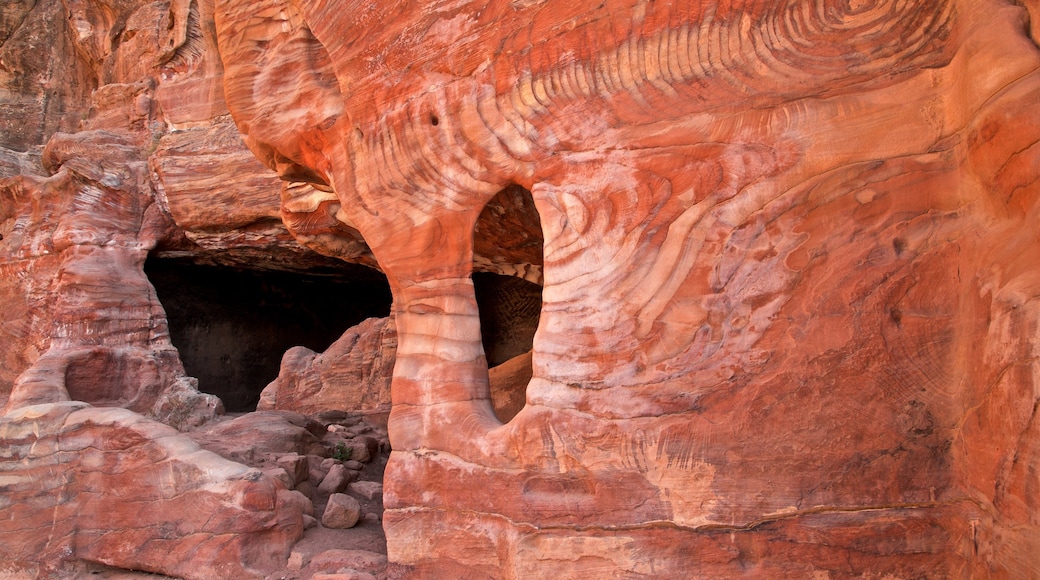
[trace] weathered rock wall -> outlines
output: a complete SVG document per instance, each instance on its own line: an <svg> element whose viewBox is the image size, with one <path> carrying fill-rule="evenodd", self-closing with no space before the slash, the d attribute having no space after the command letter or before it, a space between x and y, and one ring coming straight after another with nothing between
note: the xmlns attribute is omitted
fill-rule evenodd
<svg viewBox="0 0 1040 580"><path fill-rule="evenodd" d="M186 429L213 417L218 402L196 391L170 341L165 314L141 268L148 254L232 267L300 271L345 260L380 267L388 276L395 296L396 362L388 389L390 330L357 335L379 353L349 348L350 336L322 355L291 350L274 389L274 407L317 390L339 405L372 403L340 388L360 372L373 398L393 400L385 500L391 574L416 577L751 576L1033 577L1040 574L1036 465L1040 465L1040 303L1039 3L996 0L473 2L35 0L9 3L0 8L0 372L1 520L27 523L0 531L0 559L24 572L58 573L77 559L196 578L259 576L276 567L299 532L300 514L271 477L212 457L145 415ZM473 270L513 275L545 285L533 351L489 373ZM127 499L149 498L152 511L126 510ZM212 519L195 520L187 504L204 506Z"/></svg>
<svg viewBox="0 0 1040 580"><path fill-rule="evenodd" d="M394 451L386 472L386 523L390 563L398 575L520 577L599 575L682 577L857 575L873 576L1028 577L1040 572L1035 484L1038 377L1038 211L1040 59L1029 17L1037 8L1000 0L608 3L224 2L217 3L217 33L225 69L226 101L253 152L285 178L335 192L340 218L361 233L394 289L398 341L390 432ZM487 201L514 184L531 191L544 237L544 293L526 407L504 426L493 416L473 286L474 227Z"/></svg>
<svg viewBox="0 0 1040 580"><path fill-rule="evenodd" d="M0 530L1 572L19 577L63 577L77 563L92 562L189 578L256 578L283 566L289 548L302 532L301 507L281 500L280 483L263 474L203 452L167 424L187 430L212 419L222 405L217 398L197 392L171 343L165 313L142 269L147 255L162 251L225 263L242 262L244 256L271 256L270 263L292 264L294 256L323 259L296 243L284 227L277 228L280 186L240 143L221 135L217 121L224 114L218 59L193 50L203 24L196 2L38 0L5 4L0 10L0 366L0 519L9 523ZM205 77L221 98L195 104L197 121L208 129L191 133L194 143L174 134L191 114L170 117L177 103L163 85L187 77ZM209 189L225 206L205 224L177 203L197 203L192 194L208 171L224 174ZM223 152L200 159L195 172L177 170L177 156L185 148ZM237 256L230 241L209 251L189 239L196 228L211 239L244 240Z"/></svg>

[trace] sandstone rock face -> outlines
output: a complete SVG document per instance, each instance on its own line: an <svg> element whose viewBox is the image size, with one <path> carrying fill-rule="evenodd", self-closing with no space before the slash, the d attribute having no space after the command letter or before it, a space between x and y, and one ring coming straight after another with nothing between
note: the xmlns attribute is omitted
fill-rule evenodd
<svg viewBox="0 0 1040 580"><path fill-rule="evenodd" d="M397 345L395 327L389 318L367 320L348 330L323 353L319 354L304 347L295 347L287 351L283 357L278 378L262 391L258 410L283 409L312 414L329 409L346 409L362 411L389 411L390 399L390 383Z"/></svg>
<svg viewBox="0 0 1040 580"><path fill-rule="evenodd" d="M45 141L53 132L74 129L86 107L90 91L96 87L96 80L78 58L67 58L76 54L71 30L73 23L63 15L63 2L32 0L13 0L0 6L0 73L0 124L4 129L0 134L0 148L23 152Z"/></svg>
<svg viewBox="0 0 1040 580"><path fill-rule="evenodd" d="M0 518L0 559L32 577L61 574L73 559L197 579L263 575L283 563L309 501L258 471L218 459L144 415L187 430L219 414L219 401L196 391L170 341L167 320L141 267L148 256L295 273L345 260L378 267L389 275L395 296L396 362L389 390L389 325L319 353L292 350L272 396L274 409L318 408L313 389L337 405L394 406L385 500L391 576L500 578L600 576L701 577L1034 577L1040 575L1038 301L1040 4L1035 0L810 0L671 2L467 2L17 0L0 5ZM487 321L471 285L471 271L507 274L545 285L531 360L513 358L488 373ZM314 483L305 459L276 474L306 490L331 470L315 455ZM382 574L385 563L343 558L343 577ZM364 395L340 391L356 374L371 378Z"/></svg>
<svg viewBox="0 0 1040 580"><path fill-rule="evenodd" d="M703 577L923 576L1030 577L1040 573L1040 507L1033 491L1040 450L1038 417L1040 256L1040 54L1035 43L1036 3L972 0L631 2L367 3L220 0L215 8L228 107L254 154L284 178L329 193L311 206L318 222L329 215L361 234L394 290L398 344L389 428L394 451L386 470L385 521L392 576L505 578L598 576ZM473 283L475 227L488 202L517 184L531 193L543 237L543 299L525 408L504 425L493 415Z"/></svg>
<svg viewBox="0 0 1040 580"><path fill-rule="evenodd" d="M340 493L333 493L330 497L322 517L322 525L329 528L340 529L349 528L356 525L361 515L361 508L358 500L348 495Z"/></svg>
<svg viewBox="0 0 1040 580"><path fill-rule="evenodd" d="M231 455L235 450L246 449L253 455L268 453L306 455L324 455L326 451L319 441L325 430L324 426L300 414L289 412L268 411L247 414L237 418L221 422L214 422L190 432L191 438L203 446L226 457ZM253 457L236 458L248 463Z"/></svg>
<svg viewBox="0 0 1040 580"><path fill-rule="evenodd" d="M82 560L187 578L259 578L282 565L304 526L301 511L285 489L259 472L200 449L178 431L124 409L100 409L76 402L27 406L0 418L0 438L4 443L0 464L0 516L6 524L0 528L0 556L6 572L21 571L28 577L61 577L61 565L67 561Z"/></svg>
<svg viewBox="0 0 1040 580"><path fill-rule="evenodd" d="M211 418L220 408L219 400L194 392L169 339L164 313L142 269L145 257L170 226L148 194L147 166L132 139L110 132L89 131L52 138L41 159L51 176L22 175L0 181L0 198L3 202L2 276L0 280L0 298L6 309L3 327L7 357L0 373L0 397L10 410L29 404L79 400L96 405L117 406L163 418L175 425L192 426Z"/></svg>
<svg viewBox="0 0 1040 580"><path fill-rule="evenodd" d="M216 52L211 2L115 0L38 0L6 2L0 8L0 517L0 574L15 577L70 577L83 565L105 565L199 579L262 577L284 566L289 547L299 538L309 499L288 495L281 481L202 450L169 426L190 431L222 413L221 400L198 391L171 342L166 314L142 268L147 258L170 255L203 263L298 271L340 262L304 248L281 222L281 184L242 144L224 106L220 60ZM313 436L307 451L325 451ZM289 483L297 474L271 472Z"/></svg>
<svg viewBox="0 0 1040 580"><path fill-rule="evenodd" d="M257 410L286 410L309 414L316 414L329 409L350 409L362 412L388 412L391 405L390 388L397 348L397 335L391 318L367 320L349 329L323 353L316 353L304 347L292 347L283 356L278 377L263 390ZM531 357L529 351L509 359L490 370L490 389L493 407L498 417L508 421L523 407L526 386L531 377ZM517 349L517 340L502 340L499 347L501 352L511 352ZM504 324L505 320L499 332L516 331L515 325ZM526 324L530 317L523 317L521 324ZM482 324L484 330L489 324Z"/></svg>

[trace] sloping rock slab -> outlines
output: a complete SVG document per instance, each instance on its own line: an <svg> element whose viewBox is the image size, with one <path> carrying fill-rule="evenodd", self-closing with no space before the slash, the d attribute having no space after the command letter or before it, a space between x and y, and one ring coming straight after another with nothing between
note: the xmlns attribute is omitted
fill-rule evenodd
<svg viewBox="0 0 1040 580"><path fill-rule="evenodd" d="M204 448L224 457L251 464L264 454L296 453L300 455L314 454L324 457L329 454L320 442L320 438L325 432L325 426L300 414L287 411L263 411L246 414L230 420L213 423L191 432L190 437Z"/></svg>
<svg viewBox="0 0 1040 580"><path fill-rule="evenodd" d="M258 471L203 450L176 430L125 409L92 407L78 401L25 407L0 417L0 521L0 559L11 573L22 571L46 577L70 562L83 561L192 579L258 578L284 565L290 548L302 535L303 521L299 506L286 500L288 491Z"/></svg>

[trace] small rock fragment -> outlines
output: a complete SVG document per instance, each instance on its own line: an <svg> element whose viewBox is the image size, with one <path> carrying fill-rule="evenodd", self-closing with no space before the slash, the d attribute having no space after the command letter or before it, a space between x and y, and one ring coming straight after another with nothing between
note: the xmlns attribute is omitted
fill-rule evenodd
<svg viewBox="0 0 1040 580"><path fill-rule="evenodd" d="M314 512L314 508L312 500L309 497L298 490L287 490L289 491L279 492L279 498L288 503L299 506L302 514L313 516Z"/></svg>
<svg viewBox="0 0 1040 580"><path fill-rule="evenodd" d="M307 458L295 453L280 456L276 461L277 465L285 470L293 479L293 486L294 486L307 479L309 472L309 467Z"/></svg>
<svg viewBox="0 0 1040 580"><path fill-rule="evenodd" d="M357 499L342 493L335 493L330 496L324 513L321 520L323 525L328 528L341 529L351 528L357 524L361 514L361 508Z"/></svg>
<svg viewBox="0 0 1040 580"><path fill-rule="evenodd" d="M382 497L383 485L377 482L365 481L357 481L349 484L348 491L353 496L367 500L373 500Z"/></svg>
<svg viewBox="0 0 1040 580"><path fill-rule="evenodd" d="M342 491L357 477L357 473L349 470L341 464L338 463L332 466L318 487L318 492L325 494L334 494Z"/></svg>
<svg viewBox="0 0 1040 580"><path fill-rule="evenodd" d="M307 559L302 552L292 551L288 559L287 568L290 570L298 571L307 565Z"/></svg>

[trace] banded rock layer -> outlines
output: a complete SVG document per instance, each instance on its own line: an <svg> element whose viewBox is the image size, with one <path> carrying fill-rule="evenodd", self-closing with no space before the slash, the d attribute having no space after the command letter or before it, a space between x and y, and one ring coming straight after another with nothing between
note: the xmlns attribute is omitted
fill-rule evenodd
<svg viewBox="0 0 1040 580"><path fill-rule="evenodd" d="M355 230L391 283L398 340L390 423L393 453L386 472L385 520L391 569L397 575L520 577L599 575L685 577L853 575L1030 576L1040 571L1036 494L1038 373L1040 137L1040 57L1030 25L1039 7L997 0L862 0L669 2L311 2L222 0L216 4L216 32L224 66L225 100L250 149L289 183L305 183L311 203L295 205L294 218ZM477 219L492 197L515 185L530 190L543 237L543 301L525 407L505 425L493 415L472 280Z"/></svg>

